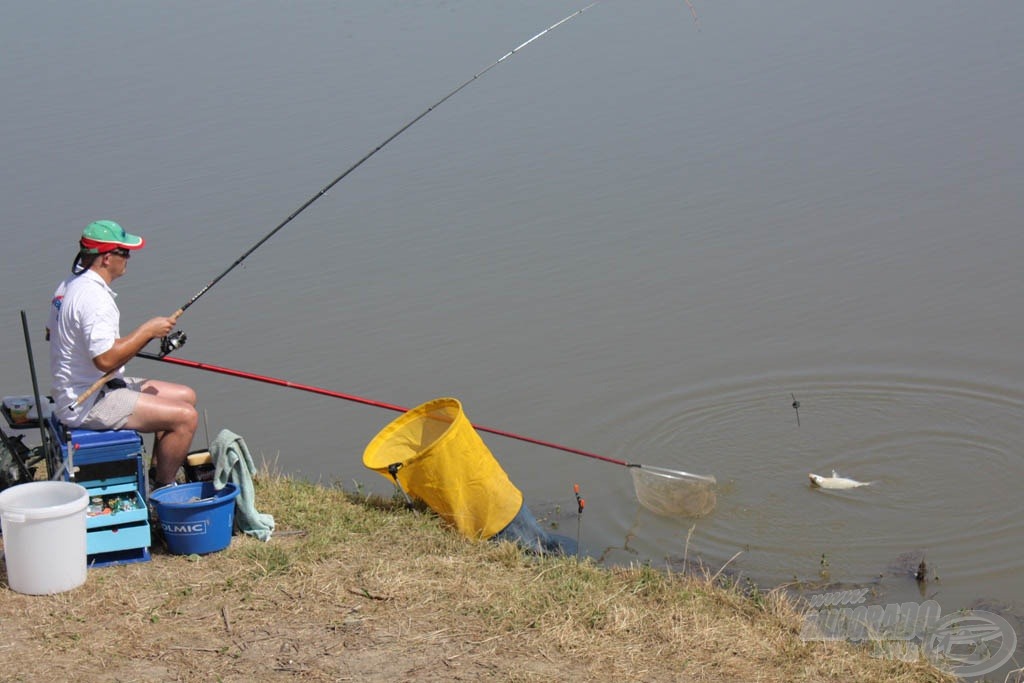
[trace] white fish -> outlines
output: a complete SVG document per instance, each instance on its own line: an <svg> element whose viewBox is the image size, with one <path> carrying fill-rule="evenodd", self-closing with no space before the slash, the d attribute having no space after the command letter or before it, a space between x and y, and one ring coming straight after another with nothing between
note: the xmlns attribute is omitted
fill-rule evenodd
<svg viewBox="0 0 1024 683"><path fill-rule="evenodd" d="M826 477L811 473L808 475L812 486L815 486L827 489L850 489L869 485L873 482L861 482L853 479L842 477L833 469L831 477Z"/></svg>

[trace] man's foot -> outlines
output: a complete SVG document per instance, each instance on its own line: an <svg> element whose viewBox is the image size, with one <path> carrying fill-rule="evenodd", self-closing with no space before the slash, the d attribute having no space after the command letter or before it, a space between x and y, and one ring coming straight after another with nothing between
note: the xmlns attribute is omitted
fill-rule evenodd
<svg viewBox="0 0 1024 683"><path fill-rule="evenodd" d="M150 492L163 487L177 484L176 480L166 483L161 483L157 481L156 468L155 466L149 469L148 478L149 490Z"/></svg>

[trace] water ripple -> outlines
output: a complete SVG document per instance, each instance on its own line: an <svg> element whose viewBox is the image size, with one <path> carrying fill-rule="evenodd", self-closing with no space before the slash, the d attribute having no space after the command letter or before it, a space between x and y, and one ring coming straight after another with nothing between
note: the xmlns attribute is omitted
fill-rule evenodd
<svg viewBox="0 0 1024 683"><path fill-rule="evenodd" d="M1024 475L1024 461L1018 449L1019 420L1024 411L1024 393L998 384L915 373L854 369L837 372L777 374L735 378L643 398L623 407L619 422L646 421L647 429L623 447L628 452L672 454L658 464L716 476L720 483L717 510L707 518L696 522L686 550L692 555L723 563L741 549L746 572L776 581L819 575L825 562L831 570L861 581L884 572L894 557L918 548L934 566L942 567L944 581L983 581L988 577L1024 569L1024 560L1016 550L1024 539L1024 527L1016 484ZM678 555L681 545L680 520L665 520L638 511L632 520L625 513L618 523L643 530L635 534L668 555ZM807 473L830 474L832 470L873 485L843 492L809 488Z"/></svg>

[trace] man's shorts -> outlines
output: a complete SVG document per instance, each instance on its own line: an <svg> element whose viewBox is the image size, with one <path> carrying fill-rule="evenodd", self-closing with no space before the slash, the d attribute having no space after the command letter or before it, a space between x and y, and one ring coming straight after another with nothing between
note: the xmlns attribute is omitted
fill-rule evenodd
<svg viewBox="0 0 1024 683"><path fill-rule="evenodd" d="M121 429L134 411L140 395L145 378L123 377L126 387L113 389L105 388L101 389L99 397L81 423L80 428L96 430L106 430Z"/></svg>

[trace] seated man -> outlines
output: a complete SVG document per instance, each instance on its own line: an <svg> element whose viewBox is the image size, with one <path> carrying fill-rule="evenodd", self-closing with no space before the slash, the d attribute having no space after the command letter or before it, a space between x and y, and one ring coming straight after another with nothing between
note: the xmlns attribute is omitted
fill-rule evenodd
<svg viewBox="0 0 1024 683"><path fill-rule="evenodd" d="M50 341L50 360L55 415L68 427L100 430L125 428L154 434L153 459L156 467L150 474L152 486L172 484L189 451L198 422L195 392L188 386L164 381L125 376L123 366L153 339L167 336L176 325L176 316L152 318L122 338L119 327L119 313L111 283L124 274L131 251L144 247L143 238L127 233L114 221L102 220L90 224L83 231L71 276L59 285L52 300L47 336ZM79 399L93 384L110 374L100 389L78 404Z"/></svg>

